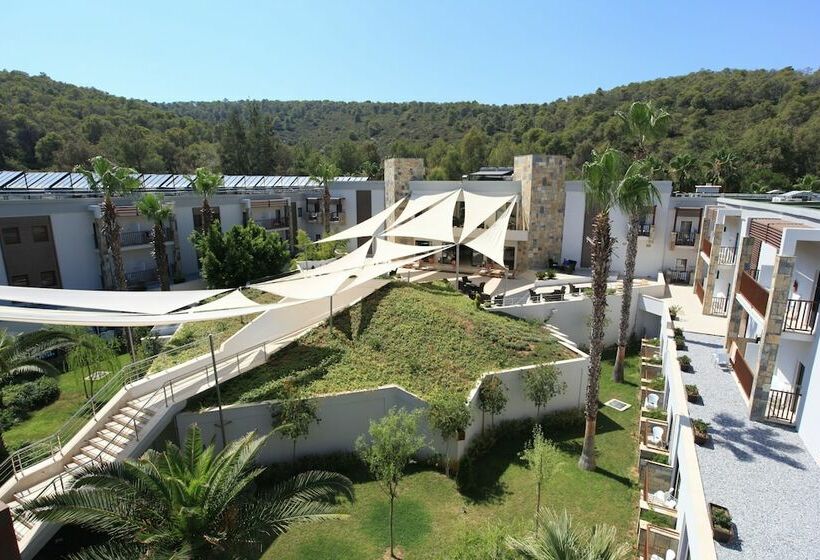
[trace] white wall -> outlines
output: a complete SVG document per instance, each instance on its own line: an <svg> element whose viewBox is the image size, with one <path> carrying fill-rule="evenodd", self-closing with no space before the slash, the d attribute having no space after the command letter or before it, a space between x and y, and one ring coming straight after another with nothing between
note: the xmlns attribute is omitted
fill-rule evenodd
<svg viewBox="0 0 820 560"><path fill-rule="evenodd" d="M51 215L51 221L54 237L55 249L57 256L63 288L72 289L101 289L101 275L100 260L95 245L93 229L93 214L86 210L85 212L57 213Z"/></svg>
<svg viewBox="0 0 820 560"><path fill-rule="evenodd" d="M566 181L565 186L565 214L562 243L562 258L576 260L580 265L584 238L583 234L585 210L585 198L582 181Z"/></svg>
<svg viewBox="0 0 820 560"><path fill-rule="evenodd" d="M797 422L798 432L815 460L820 464L820 337L816 333L812 342L809 346L809 350L803 358L806 367L802 389L803 395L800 400Z"/></svg>

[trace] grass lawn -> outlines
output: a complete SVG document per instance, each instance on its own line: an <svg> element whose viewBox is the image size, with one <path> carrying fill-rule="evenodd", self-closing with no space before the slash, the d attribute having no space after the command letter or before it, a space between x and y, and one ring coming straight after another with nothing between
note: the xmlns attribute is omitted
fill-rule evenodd
<svg viewBox="0 0 820 560"><path fill-rule="evenodd" d="M401 484L396 517L397 543L409 559L448 558L448 553L464 536L491 523L500 524L511 534L522 534L531 529L535 502L533 478L517 457L524 444L524 437L500 437L498 443L480 460L477 490L470 495L461 495L454 481L437 472L422 470L412 473ZM543 504L556 510L566 509L582 524L606 523L616 527L620 540L634 544L638 513L637 463L638 383L638 358L634 355L629 358L625 384L611 382L612 359L605 362L600 391L602 403L613 396L633 405L625 413L601 407L598 424L598 470L590 473L579 470L576 464L582 447L583 426L571 426L549 430L545 434L557 443L561 449L562 461L542 493ZM275 542L261 558L267 559L357 560L381 558L388 544L387 522L388 502L377 483L362 476L356 487L356 501L342 507L351 516L346 519L296 527Z"/></svg>
<svg viewBox="0 0 820 560"><path fill-rule="evenodd" d="M57 401L38 410L30 412L28 419L4 432L3 436L7 445L14 448L24 441L32 442L55 433L70 416L87 400L82 385L81 375L75 370L71 370L56 376L60 390L60 396ZM130 362L130 355L123 354L118 357L120 367ZM98 387L105 383L105 379L94 384Z"/></svg>
<svg viewBox="0 0 820 560"><path fill-rule="evenodd" d="M334 316L332 333L326 328L318 328L273 356L269 363L226 383L221 387L224 402L249 402L278 398L283 379L289 377L311 394L319 394L370 388L393 383L421 396L428 396L437 388L467 392L481 373L521 365L574 357L572 353L557 343L547 331L537 324L476 309L474 302L442 283L416 284L394 282L371 295L362 302ZM188 404L191 409L215 403L214 395L206 394Z"/></svg>

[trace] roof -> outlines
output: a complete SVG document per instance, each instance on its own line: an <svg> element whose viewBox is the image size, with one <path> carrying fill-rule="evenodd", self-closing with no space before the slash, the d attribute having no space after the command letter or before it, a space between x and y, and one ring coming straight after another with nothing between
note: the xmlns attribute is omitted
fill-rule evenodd
<svg viewBox="0 0 820 560"><path fill-rule="evenodd" d="M469 178L477 180L502 180L512 176L514 171L513 167L481 167L478 171L469 173Z"/></svg>
<svg viewBox="0 0 820 560"><path fill-rule="evenodd" d="M88 192L90 188L82 174L62 171L37 172L31 171L0 171L0 191L5 192L39 193L52 192ZM305 176L225 175L222 192L272 189L311 190L319 186L316 182ZM191 187L186 175L178 174L152 174L147 173L139 175L141 190L165 192L188 191ZM368 177L339 176L334 180L338 182L360 182L367 181Z"/></svg>

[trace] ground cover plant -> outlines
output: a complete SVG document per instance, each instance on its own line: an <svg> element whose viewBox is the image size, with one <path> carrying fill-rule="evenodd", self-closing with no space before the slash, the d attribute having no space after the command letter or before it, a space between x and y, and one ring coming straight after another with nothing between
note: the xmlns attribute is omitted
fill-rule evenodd
<svg viewBox="0 0 820 560"><path fill-rule="evenodd" d="M394 282L375 293L362 302L334 316L332 332L326 327L319 327L273 356L269 363L222 385L223 402L250 402L279 398L283 393L283 379L294 383L310 394L318 394L370 388L393 383L423 397L431 397L438 389L466 394L484 372L522 365L572 358L574 354L559 344L538 324L476 310L472 301L442 283L423 285ZM188 403L192 409L215 403L215 396L210 392Z"/></svg>

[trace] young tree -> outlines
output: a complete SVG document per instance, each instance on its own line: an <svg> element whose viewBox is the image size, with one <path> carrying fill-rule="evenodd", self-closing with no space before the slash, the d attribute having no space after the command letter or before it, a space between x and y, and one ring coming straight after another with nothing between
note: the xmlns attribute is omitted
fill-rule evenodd
<svg viewBox="0 0 820 560"><path fill-rule="evenodd" d="M593 159L584 164L583 171L587 203L597 211L593 221L591 241L592 313L590 320L589 371L585 402L585 414L586 422L583 448L579 463L580 468L587 470L595 470L595 437L597 421L600 376L607 303L607 280L609 273L613 242L609 212L614 205L617 187L624 173L624 155L618 151L610 148L602 153L593 153Z"/></svg>
<svg viewBox="0 0 820 560"><path fill-rule="evenodd" d="M315 402L301 395L296 387L290 386L286 389L285 398L281 401L278 416L279 424L275 430L287 438L292 440L292 461L296 461L296 450L297 440L308 435L311 424L320 422L317 412L317 407Z"/></svg>
<svg viewBox="0 0 820 560"><path fill-rule="evenodd" d="M656 107L652 101L637 101L632 103L626 112L616 111L615 114L625 125L628 137L635 142L634 155L635 159L645 159L648 155L648 145L667 135L666 134L672 117L665 109Z"/></svg>
<svg viewBox="0 0 820 560"><path fill-rule="evenodd" d="M498 376L494 375L490 375L485 377L479 388L479 406L482 411L482 434L484 429L484 414L488 412L491 414L491 426L494 426L494 417L503 411L507 402L506 387Z"/></svg>
<svg viewBox="0 0 820 560"><path fill-rule="evenodd" d="M297 233L295 241L295 245L297 252L296 261L318 261L332 259L337 257L341 254L347 252L347 241L343 240L320 243L314 243L306 232L300 229Z"/></svg>
<svg viewBox="0 0 820 560"><path fill-rule="evenodd" d="M127 459L102 465L88 463L65 492L53 493L27 502L23 508L39 520L74 525L105 535L107 542L84 549L82 558L247 558L258 555L261 546L287 531L292 524L345 517L335 513L334 498L340 495L353 500L353 483L343 475L322 471L309 471L282 482L265 491L254 490L255 482L264 471L255 464L255 457L268 438L251 433L233 442L217 453L213 445L204 446L198 426L189 427L184 447L167 443L164 451L149 450L139 460Z"/></svg>
<svg viewBox="0 0 820 560"><path fill-rule="evenodd" d="M320 159L311 173L310 180L319 184L322 188L322 217L325 236L330 233L330 196L329 185L339 176L340 172L337 166L325 158Z"/></svg>
<svg viewBox="0 0 820 560"><path fill-rule="evenodd" d="M94 397L94 374L96 368L107 368L111 373L120 368L116 353L108 341L81 327L77 327L69 331L73 339L72 347L66 357L66 363L69 369L78 371L81 377L85 396L89 398Z"/></svg>
<svg viewBox="0 0 820 560"><path fill-rule="evenodd" d="M532 472L536 482L535 534L537 537L539 530L542 489L543 485L549 478L558 466L558 461L560 457L558 449L553 442L544 437L540 424L536 424L533 430L532 439L520 454L521 459L527 464L527 468Z"/></svg>
<svg viewBox="0 0 820 560"><path fill-rule="evenodd" d="M553 398L566 390L566 383L560 379L560 370L555 366L551 364L540 366L527 370L524 375L524 390L526 397L536 405L537 411L536 419L540 418L540 408L545 405Z"/></svg>
<svg viewBox="0 0 820 560"><path fill-rule="evenodd" d="M559 517L550 511L542 510L539 514L540 526L544 528L543 535L533 534L523 539L507 537L508 546L522 558L528 560L627 560L631 552L629 546L618 542L616 528L605 525L597 525L590 531L579 529L565 510Z"/></svg>
<svg viewBox="0 0 820 560"><path fill-rule="evenodd" d="M208 199L215 194L224 183L224 179L222 175L212 172L205 168L200 167L196 169L195 176L186 178L194 191L203 197L201 209L201 218L202 232L209 232L214 219L212 210Z"/></svg>
<svg viewBox="0 0 820 560"><path fill-rule="evenodd" d="M704 163L708 179L714 183L725 187L727 191L732 192L737 177L738 167L738 157L731 151L725 148L713 152Z"/></svg>
<svg viewBox="0 0 820 560"><path fill-rule="evenodd" d="M192 238L200 258L202 275L210 287L228 288L242 287L252 280L278 274L285 270L290 262L290 255L287 243L276 234L269 232L251 220L246 226L236 225L226 232L222 234L217 223L212 223L210 229L204 234L196 232Z"/></svg>
<svg viewBox="0 0 820 560"><path fill-rule="evenodd" d="M471 420L470 413L463 398L457 394L440 391L431 398L428 413L428 418L431 425L444 438L445 446L444 460L445 464L445 473L449 478L450 468L449 445L451 439L457 436L469 426Z"/></svg>
<svg viewBox="0 0 820 560"><path fill-rule="evenodd" d="M152 246L152 253L158 269L161 290L166 291L170 290L170 277L169 266L166 248L165 223L169 221L173 215L173 211L170 206L165 205L162 196L151 193L145 193L136 204L138 212L154 223L151 234Z"/></svg>
<svg viewBox="0 0 820 560"><path fill-rule="evenodd" d="M127 285L121 251L121 227L118 222L116 208L113 198L125 195L139 188L140 183L135 170L131 168L117 166L107 159L101 156L96 156L90 160L90 168L75 167L75 171L82 174L92 191L103 195L102 215L103 215L102 231L110 256L111 263L108 267L118 290L127 290ZM108 258L103 261L108 263Z"/></svg>
<svg viewBox="0 0 820 560"><path fill-rule="evenodd" d="M404 476L404 472L411 459L426 445L425 438L418 433L419 412L411 412L393 407L383 419L377 421L371 420L367 439L360 437L356 443L356 447L363 460L367 463L372 474L380 483L389 499L390 510L389 521L390 543L390 556L395 559L394 516L394 505L398 495L399 484Z"/></svg>

